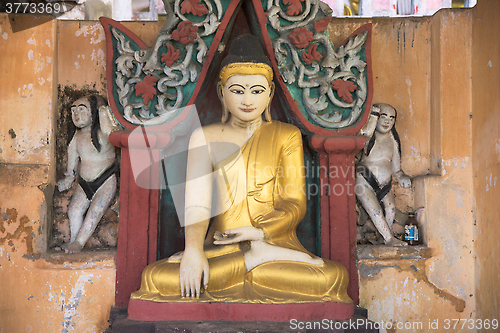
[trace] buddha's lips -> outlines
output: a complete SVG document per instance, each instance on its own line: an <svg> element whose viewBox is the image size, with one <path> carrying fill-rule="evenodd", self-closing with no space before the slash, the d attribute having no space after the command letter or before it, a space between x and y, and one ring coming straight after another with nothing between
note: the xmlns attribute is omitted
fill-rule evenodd
<svg viewBox="0 0 500 333"><path fill-rule="evenodd" d="M242 112L247 112L247 113L251 112L255 110L255 108L240 108L240 110L244 111Z"/></svg>

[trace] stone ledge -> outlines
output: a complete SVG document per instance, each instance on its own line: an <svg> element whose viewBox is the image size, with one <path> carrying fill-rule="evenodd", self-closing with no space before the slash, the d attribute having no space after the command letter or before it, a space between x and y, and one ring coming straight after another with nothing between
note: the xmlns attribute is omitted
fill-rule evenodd
<svg viewBox="0 0 500 333"><path fill-rule="evenodd" d="M80 269L115 269L115 261L116 249L84 250L79 253L49 252L31 256L27 259L33 259L37 260L37 267L41 269L77 270Z"/></svg>
<svg viewBox="0 0 500 333"><path fill-rule="evenodd" d="M426 259L432 257L433 253L432 249L428 247L424 246L414 246L398 247L366 245L357 245L356 249L357 255L357 260L419 260Z"/></svg>

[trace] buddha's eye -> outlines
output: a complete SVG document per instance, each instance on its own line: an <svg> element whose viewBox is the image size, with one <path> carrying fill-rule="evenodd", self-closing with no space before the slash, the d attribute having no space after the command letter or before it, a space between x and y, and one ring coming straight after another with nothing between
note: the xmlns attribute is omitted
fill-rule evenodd
<svg viewBox="0 0 500 333"><path fill-rule="evenodd" d="M252 94L258 95L259 94L260 94L264 92L264 89L254 89L253 91L252 89Z"/></svg>
<svg viewBox="0 0 500 333"><path fill-rule="evenodd" d="M232 89L229 91L235 94L244 94L244 91L240 89Z"/></svg>

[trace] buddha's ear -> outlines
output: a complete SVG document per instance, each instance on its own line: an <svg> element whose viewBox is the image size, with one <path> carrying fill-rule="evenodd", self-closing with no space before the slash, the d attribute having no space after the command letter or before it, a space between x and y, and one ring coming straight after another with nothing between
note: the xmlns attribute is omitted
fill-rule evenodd
<svg viewBox="0 0 500 333"><path fill-rule="evenodd" d="M275 90L275 86L274 82L271 82L270 85L270 101L272 101L274 94Z"/></svg>
<svg viewBox="0 0 500 333"><path fill-rule="evenodd" d="M223 94L222 92L223 88L222 83L220 80L217 85L217 92L218 96L222 103Z"/></svg>
<svg viewBox="0 0 500 333"><path fill-rule="evenodd" d="M223 92L222 94L223 88L222 83L220 80L217 85L217 93L222 105L222 113L221 122L223 123L227 122L227 121L229 117L229 113L227 109L226 105L223 99Z"/></svg>
<svg viewBox="0 0 500 333"><path fill-rule="evenodd" d="M275 86L274 82L271 82L270 85L270 95L269 102L266 108L264 113L264 117L267 122L271 122L272 121L271 114L271 109L270 111L272 101L274 94L275 90Z"/></svg>

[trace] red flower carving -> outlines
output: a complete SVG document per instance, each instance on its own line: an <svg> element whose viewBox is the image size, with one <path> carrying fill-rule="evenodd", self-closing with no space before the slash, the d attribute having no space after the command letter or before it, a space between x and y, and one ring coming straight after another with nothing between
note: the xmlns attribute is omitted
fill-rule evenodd
<svg viewBox="0 0 500 333"><path fill-rule="evenodd" d="M353 99L351 93L355 91L358 88L356 84L351 81L347 80L345 81L341 79L337 79L332 82L333 87L337 92L338 96L341 97L344 102L351 103L353 102Z"/></svg>
<svg viewBox="0 0 500 333"><path fill-rule="evenodd" d="M192 43L194 43L194 39L198 36L197 35L196 33L198 29L196 26L192 26L192 22L190 21L183 21L178 25L177 29L172 32L172 37L174 40L179 42L185 45Z"/></svg>
<svg viewBox="0 0 500 333"><path fill-rule="evenodd" d="M307 51L308 52L303 52L302 55L303 60L305 61L307 65L310 65L313 60L320 61L323 57L317 50L317 46L319 46L315 43L314 43L310 45Z"/></svg>
<svg viewBox="0 0 500 333"><path fill-rule="evenodd" d="M135 86L135 95L138 96L140 95L138 94L142 94L143 102L144 104L148 104L149 101L157 94L157 90L154 86L158 79L157 77L151 75L147 75L143 80L144 81L138 82Z"/></svg>
<svg viewBox="0 0 500 333"><path fill-rule="evenodd" d="M200 4L199 1L201 0L186 0L182 2L181 7L181 14L192 13L193 15L200 16L207 14L209 12L207 8L204 4Z"/></svg>
<svg viewBox="0 0 500 333"><path fill-rule="evenodd" d="M309 44L314 38L312 32L308 31L306 27L300 27L302 28L297 28L292 31L289 36L288 36L293 46L298 47L296 48L302 49L306 48Z"/></svg>
<svg viewBox="0 0 500 333"><path fill-rule="evenodd" d="M314 25L316 32L321 33L325 31L332 18L330 17L325 17L325 18L314 22Z"/></svg>
<svg viewBox="0 0 500 333"><path fill-rule="evenodd" d="M180 50L176 49L169 43L167 45L168 50L167 53L163 53L161 59L161 61L165 63L165 65L170 67L179 57L180 55Z"/></svg>
<svg viewBox="0 0 500 333"><path fill-rule="evenodd" d="M287 12L288 15L296 15L301 13L302 11L302 6L301 2L305 1L303 0L283 0L283 2L285 5L289 5Z"/></svg>

